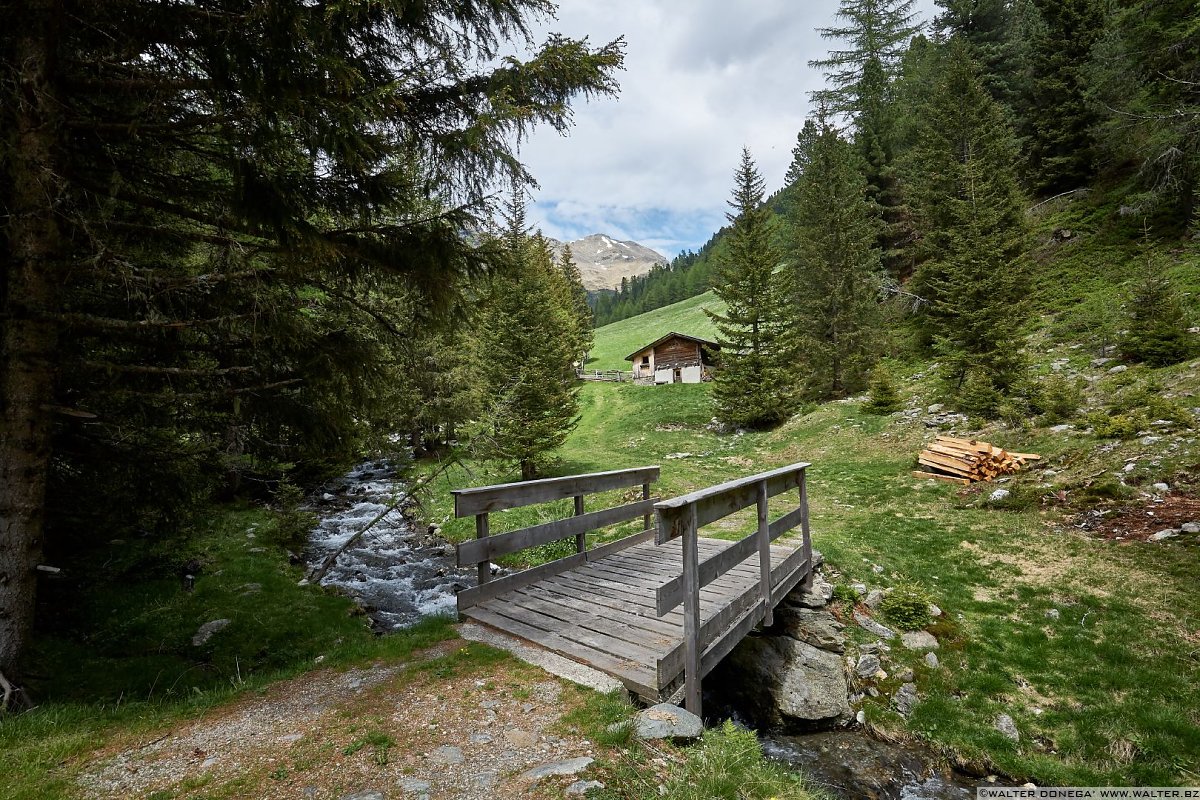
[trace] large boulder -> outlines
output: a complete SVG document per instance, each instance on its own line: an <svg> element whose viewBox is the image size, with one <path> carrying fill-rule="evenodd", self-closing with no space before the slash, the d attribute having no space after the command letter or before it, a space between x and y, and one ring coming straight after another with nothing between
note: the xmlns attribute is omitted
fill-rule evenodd
<svg viewBox="0 0 1200 800"><path fill-rule="evenodd" d="M710 684L725 686L738 702L739 707L748 712L760 724L775 726L791 723L807 724L848 722L852 717L847 698L848 686L842 659L839 655L787 636L763 636L744 639L719 668Z"/></svg>
<svg viewBox="0 0 1200 800"><path fill-rule="evenodd" d="M827 611L798 607L781 607L777 612L782 629L788 636L807 643L819 649L837 653L844 653L845 646L844 625L835 619L833 615Z"/></svg>

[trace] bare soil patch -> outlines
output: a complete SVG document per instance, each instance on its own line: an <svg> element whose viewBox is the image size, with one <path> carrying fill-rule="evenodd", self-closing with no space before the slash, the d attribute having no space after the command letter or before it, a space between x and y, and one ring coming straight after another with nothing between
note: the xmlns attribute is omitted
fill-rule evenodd
<svg viewBox="0 0 1200 800"><path fill-rule="evenodd" d="M1156 498L1146 498L1118 509L1093 509L1071 517L1070 523L1092 536L1113 541L1134 542L1146 542L1154 534L1167 529L1180 529L1185 523L1200 522L1200 499L1175 493Z"/></svg>

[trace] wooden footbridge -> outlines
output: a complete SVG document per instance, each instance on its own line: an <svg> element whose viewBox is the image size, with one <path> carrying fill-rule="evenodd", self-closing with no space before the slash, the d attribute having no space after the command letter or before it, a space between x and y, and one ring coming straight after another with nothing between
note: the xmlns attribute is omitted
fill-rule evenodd
<svg viewBox="0 0 1200 800"><path fill-rule="evenodd" d="M774 607L799 583L811 584L812 566L805 465L800 463L726 483L662 502L650 495L661 470L654 466L453 491L456 517L475 516L477 538L457 545L459 565L478 565L478 586L461 591L457 598L459 614L614 676L637 695L656 703L674 695L682 685L687 709L700 714L700 680L759 623L771 624ZM489 513L573 497L574 516L490 536ZM530 547L574 538L573 555L495 579L490 566L495 558ZM699 536L700 528L755 505L758 522L756 531L736 542ZM641 499L600 510L585 511L586 495L641 486ZM587 534L642 517L644 530L588 549ZM771 522L768 499L793 489L799 490L796 505ZM773 546L772 542L798 526L803 533L800 547Z"/></svg>

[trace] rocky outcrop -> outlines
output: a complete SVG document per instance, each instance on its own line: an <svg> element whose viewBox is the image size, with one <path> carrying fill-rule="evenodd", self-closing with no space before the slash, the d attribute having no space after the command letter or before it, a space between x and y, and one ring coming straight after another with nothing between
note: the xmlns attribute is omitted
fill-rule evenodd
<svg viewBox="0 0 1200 800"><path fill-rule="evenodd" d="M750 637L744 640L718 669L710 685L730 686L736 706L761 719L755 721L770 727L798 725L803 727L821 723L843 723L852 718L847 698L848 688L842 657L785 634ZM725 674L727 679L722 679L718 672Z"/></svg>

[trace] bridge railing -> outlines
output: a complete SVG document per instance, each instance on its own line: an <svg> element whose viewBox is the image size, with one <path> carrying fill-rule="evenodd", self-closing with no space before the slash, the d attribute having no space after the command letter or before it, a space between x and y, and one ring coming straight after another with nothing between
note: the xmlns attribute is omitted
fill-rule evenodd
<svg viewBox="0 0 1200 800"><path fill-rule="evenodd" d="M460 611L534 582L655 537L652 519L654 505L659 499L651 497L651 485L659 479L660 469L657 465L636 468L465 489L453 490L456 517L476 516L476 538L456 545L458 566L478 566L478 586L459 591L456 605ZM490 533L489 513L559 500L574 498L574 516L494 535ZM496 579L491 576L491 562L497 557L571 537L575 538L576 552L572 555ZM587 550L586 533L639 517L643 518L644 531ZM642 500L593 511L585 511L585 495L637 486L642 486Z"/></svg>
<svg viewBox="0 0 1200 800"><path fill-rule="evenodd" d="M656 592L656 612L661 617L682 604L684 608L684 642L668 659L683 659L685 683L685 705L696 714L700 713L700 681L760 620L772 625L774 605L802 579L807 586L812 581L812 553L806 480L807 463L799 463L722 484L655 504L658 524L656 538L658 544L682 538L683 563L682 574L659 586ZM700 616L700 589L758 552L760 592L746 594L741 601L727 605L705 623ZM698 532L701 527L753 505L757 506L758 521L757 530L716 555L701 562L698 556ZM802 547L772 571L770 542L799 526L802 531ZM769 522L768 499L791 489L799 489L798 507Z"/></svg>

